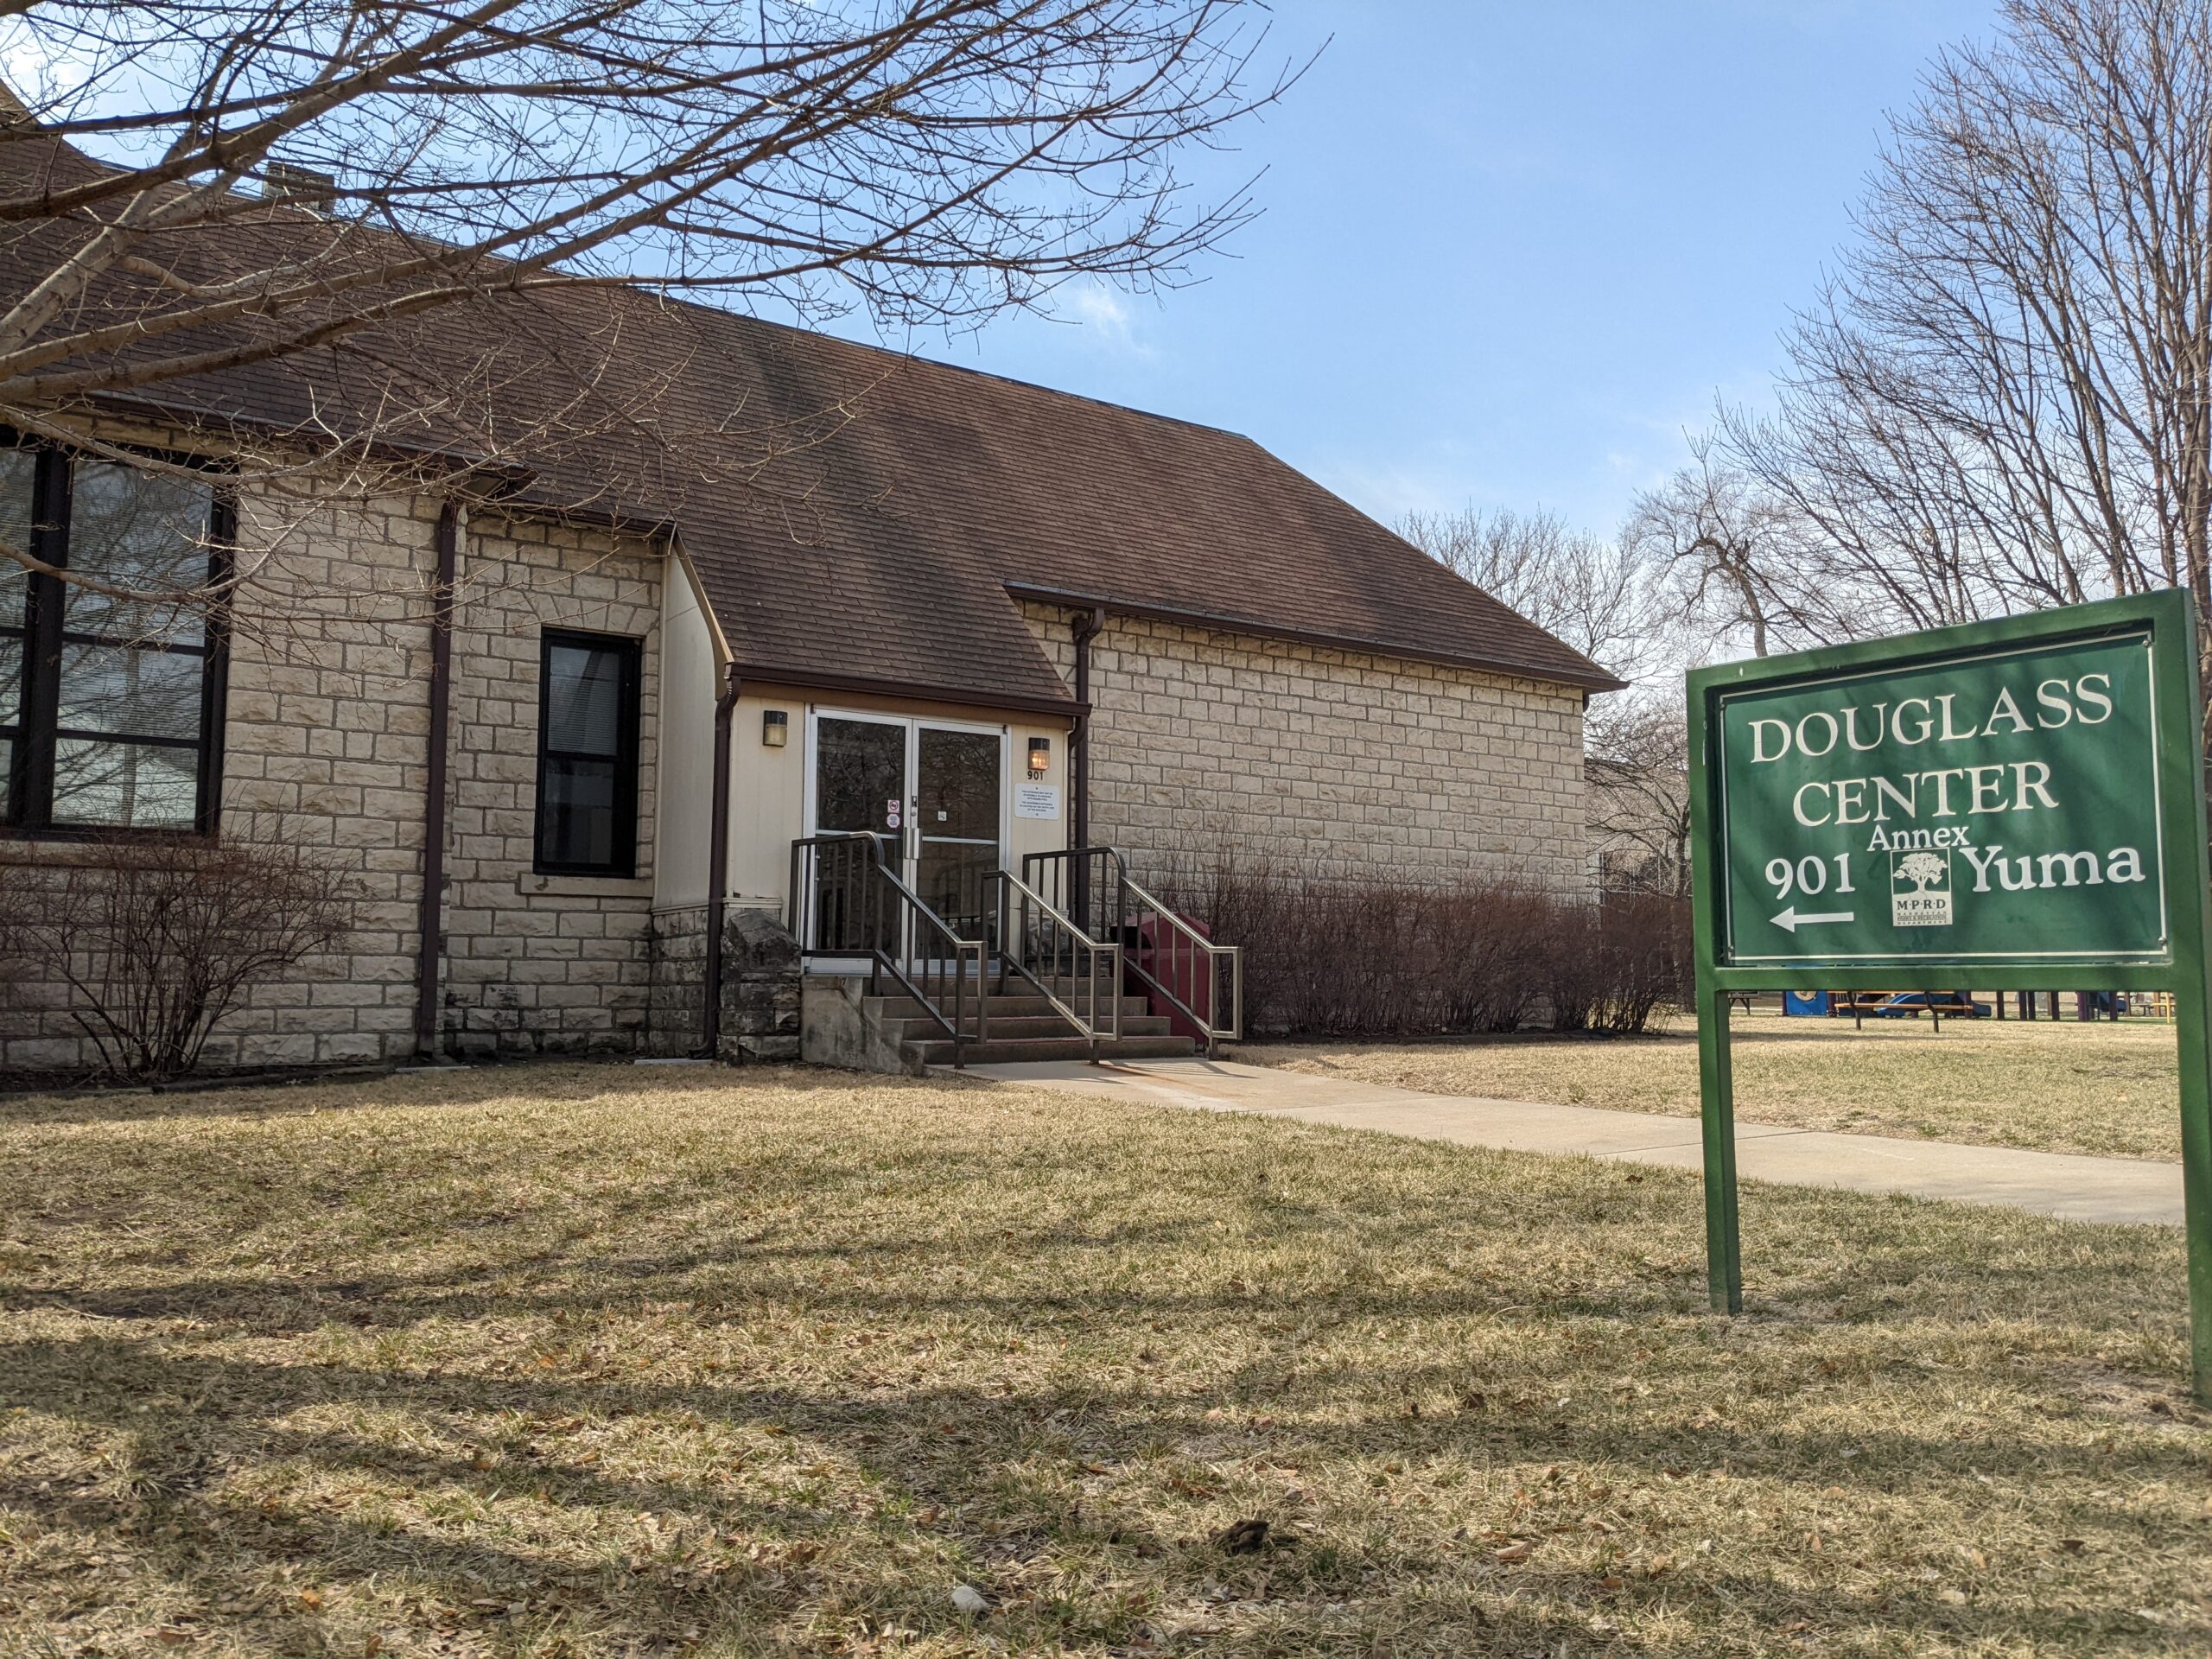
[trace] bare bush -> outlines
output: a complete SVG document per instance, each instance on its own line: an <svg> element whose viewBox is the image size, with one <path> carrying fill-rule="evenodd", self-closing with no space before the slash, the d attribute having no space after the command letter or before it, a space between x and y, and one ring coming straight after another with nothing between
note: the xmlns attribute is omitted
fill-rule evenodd
<svg viewBox="0 0 2212 1659"><path fill-rule="evenodd" d="M1662 1011L1687 1003L1688 902L1656 893L1613 893L1597 905L1560 905L1541 964L1553 1030L1629 1034L1650 1030Z"/></svg>
<svg viewBox="0 0 2212 1659"><path fill-rule="evenodd" d="M280 834L217 841L198 837L119 839L93 843L71 862L14 873L0 897L0 948L9 981L58 982L71 994L70 1013L101 1055L102 1074L139 1080L169 1078L196 1069L217 1022L240 1007L249 991L337 944L351 920L353 882L312 850Z"/></svg>
<svg viewBox="0 0 2212 1659"><path fill-rule="evenodd" d="M1521 883L1471 878L1439 887L1373 882L1318 884L1266 866L1222 861L1174 868L1158 883L1166 901L1205 922L1217 939L1243 946L1246 1027L1255 1033L1344 1037L1404 1037L1511 1032L1548 1014L1559 1030L1647 1030L1661 1008L1678 1000L1675 929L1661 924L1683 908L1667 899L1630 894L1600 906L1561 899Z"/></svg>

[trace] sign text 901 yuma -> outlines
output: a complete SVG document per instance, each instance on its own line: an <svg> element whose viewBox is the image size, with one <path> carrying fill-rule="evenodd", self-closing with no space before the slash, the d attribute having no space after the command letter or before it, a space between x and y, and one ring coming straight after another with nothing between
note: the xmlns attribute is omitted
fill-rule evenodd
<svg viewBox="0 0 2212 1659"><path fill-rule="evenodd" d="M1719 959L1723 964L1878 963L1935 959L1984 963L2057 958L2135 963L2162 961L2170 949L2150 632L2139 630L2049 640L1720 693L1716 698L1719 840L1726 861Z"/></svg>

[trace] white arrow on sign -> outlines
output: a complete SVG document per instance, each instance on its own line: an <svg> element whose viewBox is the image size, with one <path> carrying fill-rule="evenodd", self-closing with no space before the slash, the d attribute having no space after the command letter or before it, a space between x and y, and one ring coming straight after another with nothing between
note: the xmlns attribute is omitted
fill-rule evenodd
<svg viewBox="0 0 2212 1659"><path fill-rule="evenodd" d="M1772 918L1772 924L1793 933L1802 925L1848 922L1855 920L1855 912L1839 912L1799 913L1791 906Z"/></svg>

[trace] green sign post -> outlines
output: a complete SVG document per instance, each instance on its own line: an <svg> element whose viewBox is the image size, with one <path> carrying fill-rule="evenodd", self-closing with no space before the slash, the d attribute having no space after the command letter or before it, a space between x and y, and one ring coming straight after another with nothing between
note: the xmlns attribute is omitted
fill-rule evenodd
<svg viewBox="0 0 2212 1659"><path fill-rule="evenodd" d="M1757 989L2164 989L2176 996L2195 1386L2212 1399L2212 1058L2208 1058L2208 871L2205 781L2195 607L2184 589L1693 672L1688 678L1696 971L1710 1287L1716 1310L1740 1310L1741 1279L1727 1008L1729 994Z"/></svg>

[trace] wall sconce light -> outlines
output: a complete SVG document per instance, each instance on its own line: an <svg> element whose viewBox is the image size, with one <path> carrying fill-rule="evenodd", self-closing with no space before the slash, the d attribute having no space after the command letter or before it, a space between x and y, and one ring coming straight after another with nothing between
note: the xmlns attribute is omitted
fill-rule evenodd
<svg viewBox="0 0 2212 1659"><path fill-rule="evenodd" d="M1049 770L1051 762L1051 741L1047 736L1033 736L1028 739L1027 769L1033 778L1041 778Z"/></svg>
<svg viewBox="0 0 2212 1659"><path fill-rule="evenodd" d="M763 714L762 742L766 747L780 747L786 746L788 736L788 715L786 711L777 709L767 709Z"/></svg>

